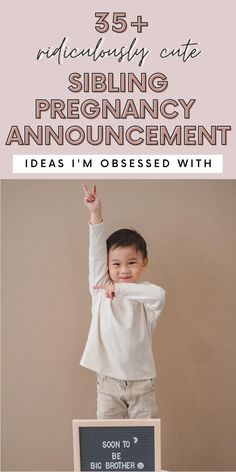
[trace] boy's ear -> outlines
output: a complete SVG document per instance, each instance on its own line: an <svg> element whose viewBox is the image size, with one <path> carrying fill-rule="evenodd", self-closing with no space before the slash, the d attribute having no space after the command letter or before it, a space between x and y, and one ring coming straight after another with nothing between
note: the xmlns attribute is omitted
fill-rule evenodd
<svg viewBox="0 0 236 472"><path fill-rule="evenodd" d="M143 269L144 271L147 267L149 262L147 257L143 259Z"/></svg>

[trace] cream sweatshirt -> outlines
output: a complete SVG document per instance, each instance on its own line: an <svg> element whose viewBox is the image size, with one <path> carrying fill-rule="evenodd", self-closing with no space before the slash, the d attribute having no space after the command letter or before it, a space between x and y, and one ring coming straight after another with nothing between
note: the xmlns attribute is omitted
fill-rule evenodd
<svg viewBox="0 0 236 472"><path fill-rule="evenodd" d="M85 367L108 376L125 380L143 380L156 377L156 372L152 349L152 336L158 319L164 305L165 295L165 289L148 282L134 283L115 283L115 296L113 300L107 298L103 289L94 289L95 285L109 282L107 262L106 236L104 222L99 224L89 225L90 236L89 259L89 285L92 298L92 316L90 328L84 352L80 364Z"/></svg>

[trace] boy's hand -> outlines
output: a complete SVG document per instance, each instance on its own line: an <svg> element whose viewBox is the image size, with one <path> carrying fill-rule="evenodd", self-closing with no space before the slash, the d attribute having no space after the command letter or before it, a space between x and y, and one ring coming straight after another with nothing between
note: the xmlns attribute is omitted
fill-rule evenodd
<svg viewBox="0 0 236 472"><path fill-rule="evenodd" d="M84 204L86 205L90 212L91 220L90 219L91 224L97 224L103 221L102 219L101 200L96 191L96 185L93 185L92 190L90 193L89 191L86 184L83 184L84 196Z"/></svg>
<svg viewBox="0 0 236 472"><path fill-rule="evenodd" d="M114 283L110 283L108 284L103 284L97 285L93 288L98 289L103 289L105 291L106 297L111 299L112 301L115 297L115 287Z"/></svg>
<svg viewBox="0 0 236 472"><path fill-rule="evenodd" d="M83 184L84 196L84 201L85 205L89 208L90 212L96 211L101 208L101 203L100 199L97 195L96 190L96 185L93 185L92 191L90 192L85 184Z"/></svg>

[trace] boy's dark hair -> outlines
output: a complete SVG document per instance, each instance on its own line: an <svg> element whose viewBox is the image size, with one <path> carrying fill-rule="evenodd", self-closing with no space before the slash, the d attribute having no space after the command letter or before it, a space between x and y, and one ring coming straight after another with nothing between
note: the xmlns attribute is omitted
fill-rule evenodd
<svg viewBox="0 0 236 472"><path fill-rule="evenodd" d="M143 237L135 230L131 229L128 229L124 228L126 229L121 229L114 232L107 238L107 252L109 253L110 249L112 248L125 247L132 246L136 248L136 250L141 252L144 259L147 258L147 248L146 243Z"/></svg>

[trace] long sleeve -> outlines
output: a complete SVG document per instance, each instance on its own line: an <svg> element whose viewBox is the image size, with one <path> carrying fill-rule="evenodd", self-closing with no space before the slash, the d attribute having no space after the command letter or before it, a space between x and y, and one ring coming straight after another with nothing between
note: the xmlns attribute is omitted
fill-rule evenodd
<svg viewBox="0 0 236 472"><path fill-rule="evenodd" d="M94 289L94 285L107 283L109 279L105 227L104 223L89 224L90 236L89 259L89 281L92 298L92 317L87 342L81 360L81 365L95 371L114 378L126 380L144 380L156 377L156 371L152 348L152 335L155 329L157 321L164 305L165 292L162 288L147 282L135 283L115 283L115 290L116 295L113 300L107 299L104 289Z"/></svg>
<svg viewBox="0 0 236 472"><path fill-rule="evenodd" d="M159 286L146 282L141 283L115 283L115 291L116 297L121 298L132 300L142 303L149 308L154 312L158 313L159 315L164 306L165 300L165 290Z"/></svg>
<svg viewBox="0 0 236 472"><path fill-rule="evenodd" d="M93 293L95 285L106 282L108 279L107 254L105 226L103 222L98 224L89 225L89 286L91 294Z"/></svg>

